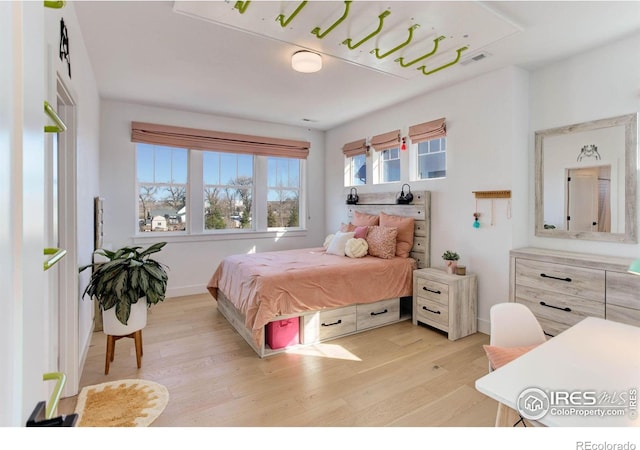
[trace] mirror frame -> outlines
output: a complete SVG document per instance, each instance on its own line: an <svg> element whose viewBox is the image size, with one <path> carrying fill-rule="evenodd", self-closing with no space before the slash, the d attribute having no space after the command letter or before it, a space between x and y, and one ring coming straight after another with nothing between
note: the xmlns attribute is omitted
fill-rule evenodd
<svg viewBox="0 0 640 450"><path fill-rule="evenodd" d="M637 243L637 215L636 211L637 193L637 131L638 113L634 113L615 117L592 121L539 131L535 131L535 235L539 237L546 237L627 243ZM624 233L571 231L567 230L544 229L544 183L544 139L547 137L587 131L616 126L624 126L625 140L625 216Z"/></svg>

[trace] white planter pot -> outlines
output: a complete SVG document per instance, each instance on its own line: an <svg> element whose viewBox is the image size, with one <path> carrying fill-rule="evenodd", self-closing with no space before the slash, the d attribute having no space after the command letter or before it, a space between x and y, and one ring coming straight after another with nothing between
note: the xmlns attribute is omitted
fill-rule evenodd
<svg viewBox="0 0 640 450"><path fill-rule="evenodd" d="M102 310L103 324L103 332L108 335L117 336L125 336L142 329L146 326L147 320L147 302L146 297L141 297L136 303L131 305L131 310L129 319L127 325L122 324L115 315L116 308L114 307L108 310Z"/></svg>

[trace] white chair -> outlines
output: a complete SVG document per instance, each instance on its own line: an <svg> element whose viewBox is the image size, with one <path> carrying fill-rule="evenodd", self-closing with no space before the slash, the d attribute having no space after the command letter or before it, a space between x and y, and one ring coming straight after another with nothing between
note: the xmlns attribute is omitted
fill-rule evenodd
<svg viewBox="0 0 640 450"><path fill-rule="evenodd" d="M517 347L525 347L542 343L546 341L546 337L538 321L529 308L519 303L510 302L493 305L490 310L490 346L510 348ZM521 422L525 424L523 418L514 410L499 402L495 426L514 426ZM494 369L490 365L490 371Z"/></svg>

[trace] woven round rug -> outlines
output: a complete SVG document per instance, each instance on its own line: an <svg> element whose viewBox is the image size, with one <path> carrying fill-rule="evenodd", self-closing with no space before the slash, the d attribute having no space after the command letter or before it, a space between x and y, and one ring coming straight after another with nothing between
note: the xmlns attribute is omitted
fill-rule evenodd
<svg viewBox="0 0 640 450"><path fill-rule="evenodd" d="M169 395L167 388L161 384L141 379L126 379L84 387L79 394L75 411L78 415L77 426L82 427L147 427L162 413L168 403Z"/></svg>

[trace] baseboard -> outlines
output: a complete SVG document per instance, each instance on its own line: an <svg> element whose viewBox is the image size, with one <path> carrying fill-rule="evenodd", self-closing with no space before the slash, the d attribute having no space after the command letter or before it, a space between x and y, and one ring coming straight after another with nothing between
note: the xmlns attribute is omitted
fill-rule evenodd
<svg viewBox="0 0 640 450"><path fill-rule="evenodd" d="M188 295L196 295L206 293L208 292L205 284L201 285L197 285L185 286L174 288L168 288L166 294L167 298L187 296Z"/></svg>
<svg viewBox="0 0 640 450"><path fill-rule="evenodd" d="M480 318L477 320L478 324L478 331L485 334L490 335L490 322L489 320L481 319Z"/></svg>

